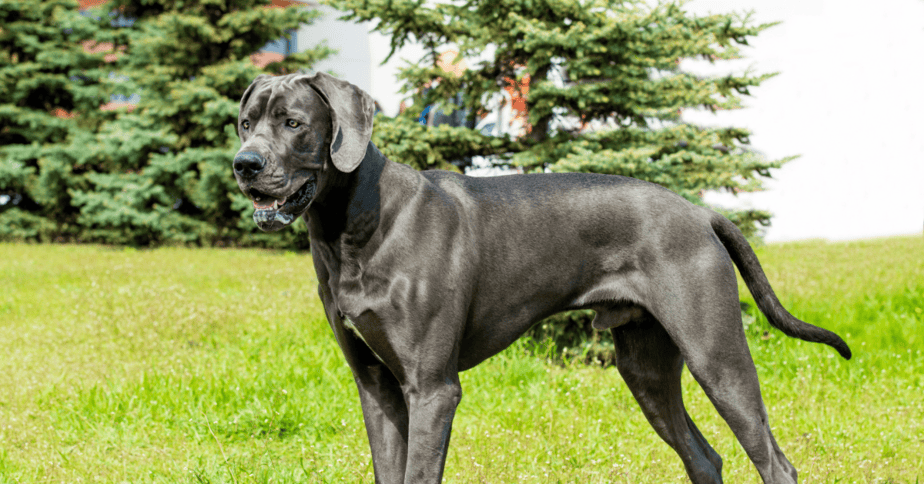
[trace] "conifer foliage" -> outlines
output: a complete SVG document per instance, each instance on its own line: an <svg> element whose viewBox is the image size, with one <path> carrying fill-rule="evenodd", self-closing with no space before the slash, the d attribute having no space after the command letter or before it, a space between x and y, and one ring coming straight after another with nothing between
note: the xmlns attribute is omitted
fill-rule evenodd
<svg viewBox="0 0 924 484"><path fill-rule="evenodd" d="M93 53L91 40L97 36L101 24L91 17L79 14L77 0L46 0L42 1L0 0L0 238L47 240L76 234L77 209L71 204L69 190L79 187L82 168L73 164L68 156L67 143L94 131L103 120L104 114L98 109L107 97L104 53Z"/></svg>
<svg viewBox="0 0 924 484"><path fill-rule="evenodd" d="M75 90L83 78L106 87L104 98L80 98L87 104L73 111L75 123L84 123L86 119L101 119L85 130L40 141L57 152L53 162L67 169L68 186L49 204L30 195L30 206L18 210L31 218L55 206L64 207L72 214L66 232L43 224L44 229L71 240L139 245L170 243L205 245L270 245L296 247L307 245L306 234L288 231L281 237L258 234L249 215L253 209L237 188L231 172L231 160L238 147L235 128L240 96L256 75L300 70L333 53L323 45L294 54L262 68L254 65L250 56L267 44L316 19L319 13L296 3L287 8L269 8L271 0L112 0L93 13L77 14L76 2L65 0L34 2L0 0L24 11L27 5L65 4L85 24L97 24L97 31L79 30L60 23L49 23L50 30L75 38L75 43L37 47L46 59L57 59L65 52L82 53L81 39L111 46L105 66L80 78L70 73L68 89ZM34 184L39 171L4 154L0 171L0 190L29 195L28 183ZM39 238L24 231L10 235L9 222L0 223L0 238ZM21 173L19 185L7 181L16 170ZM47 104L34 108L44 114L57 107ZM130 103L107 103L111 94ZM15 131L4 128L5 146ZM57 216L48 219L59 224Z"/></svg>

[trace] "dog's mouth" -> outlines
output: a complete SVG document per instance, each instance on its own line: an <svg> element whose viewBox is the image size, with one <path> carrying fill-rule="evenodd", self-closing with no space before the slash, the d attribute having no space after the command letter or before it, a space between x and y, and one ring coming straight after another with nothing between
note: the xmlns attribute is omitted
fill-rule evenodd
<svg viewBox="0 0 924 484"><path fill-rule="evenodd" d="M297 190L289 196L278 198L251 188L249 192L255 210L253 216L254 221L261 230L268 232L277 231L292 223L306 211L314 196L317 184L316 174L311 174Z"/></svg>

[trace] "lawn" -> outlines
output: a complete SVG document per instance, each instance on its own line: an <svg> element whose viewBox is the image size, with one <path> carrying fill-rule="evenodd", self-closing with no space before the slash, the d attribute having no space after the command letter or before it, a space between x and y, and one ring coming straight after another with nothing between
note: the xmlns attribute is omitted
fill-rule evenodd
<svg viewBox="0 0 924 484"><path fill-rule="evenodd" d="M373 482L372 469L355 386L323 316L309 255L278 252L168 248L142 251L94 246L1 244L0 259L0 482L229 482ZM757 251L782 302L798 317L838 332L851 344L855 358L844 362L831 348L787 338L757 317L747 329L775 437L806 483L863 482L924 483L924 239L916 236L841 243L807 242L768 245ZM456 417L445 482L525 483L686 482L680 459L653 433L615 369L556 364L529 354L521 343L461 376L465 395ZM684 373L685 399L690 414L725 461L726 482L760 482L753 466L695 382Z"/></svg>

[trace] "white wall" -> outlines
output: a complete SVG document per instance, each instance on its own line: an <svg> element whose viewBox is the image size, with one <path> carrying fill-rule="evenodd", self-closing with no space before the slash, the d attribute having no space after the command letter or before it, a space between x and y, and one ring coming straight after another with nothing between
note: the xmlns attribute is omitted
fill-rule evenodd
<svg viewBox="0 0 924 484"><path fill-rule="evenodd" d="M707 124L744 126L752 130L752 147L772 158L802 155L774 173L763 193L741 195L715 194L706 199L721 205L767 209L775 214L766 236L768 241L820 238L839 240L903 234L921 233L924 220L924 18L924 0L886 0L877 3L854 0L692 0L685 8L696 13L754 10L756 22L784 21L760 34L744 52L748 59L734 63L739 70L751 66L759 72L781 72L746 97L747 109L714 115L702 113L684 115L685 120ZM703 68L692 63L684 67Z"/></svg>
<svg viewBox="0 0 924 484"><path fill-rule="evenodd" d="M312 2L305 2L322 12L323 16L310 26L302 26L297 33L297 49L301 51L315 46L324 40L329 47L339 50L337 54L316 64L314 68L318 71L331 72L340 78L348 81L368 92L373 93L372 72L372 59L367 25L336 20L342 14L328 6L316 5Z"/></svg>

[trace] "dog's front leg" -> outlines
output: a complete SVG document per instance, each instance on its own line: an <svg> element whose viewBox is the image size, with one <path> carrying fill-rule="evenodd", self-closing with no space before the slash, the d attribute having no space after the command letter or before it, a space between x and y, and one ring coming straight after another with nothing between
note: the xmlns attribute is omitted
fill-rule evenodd
<svg viewBox="0 0 924 484"><path fill-rule="evenodd" d="M376 483L437 483L441 482L454 414L461 398L461 388L456 375L428 385L405 385L403 391L394 375L384 364L355 365L353 370L362 406L365 424L372 454Z"/></svg>
<svg viewBox="0 0 924 484"><path fill-rule="evenodd" d="M410 417L407 468L404 483L441 483L448 448L452 423L456 409L461 399L461 388L457 375L453 374L440 380L432 381L406 389L405 393Z"/></svg>
<svg viewBox="0 0 924 484"><path fill-rule="evenodd" d="M363 416L372 455L376 484L399 484L405 482L405 473L408 451L408 409L400 383L391 370L377 358L367 345L351 332L345 329L339 319L334 319L339 324L332 324L339 345L352 371L362 406ZM340 318L334 312L331 317Z"/></svg>
<svg viewBox="0 0 924 484"><path fill-rule="evenodd" d="M353 371L361 402L366 430L372 454L376 483L383 484L395 483L399 484L405 481L405 474L408 451L408 410L398 381L386 366L377 362L376 364L354 366Z"/></svg>

